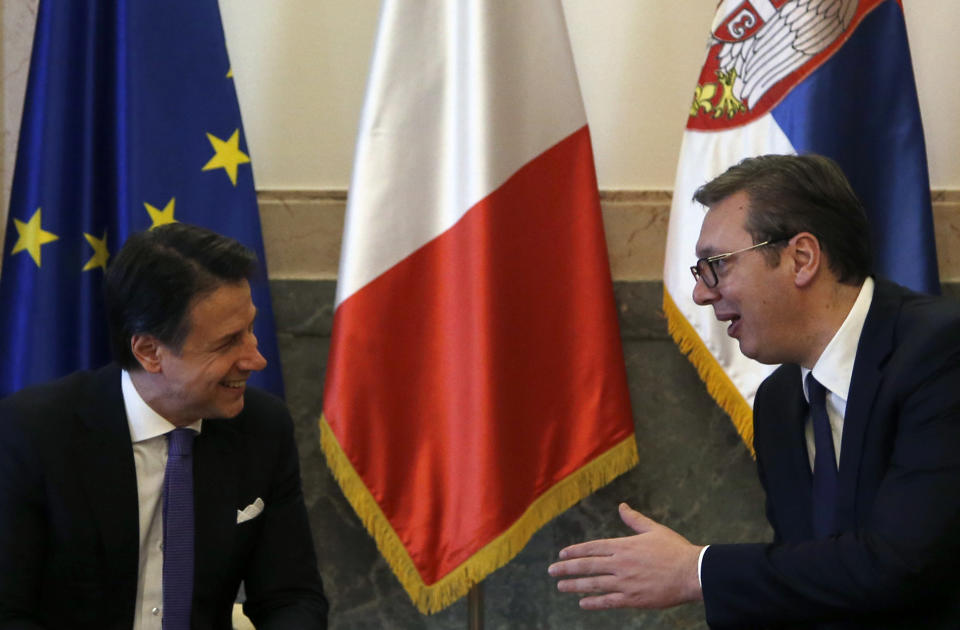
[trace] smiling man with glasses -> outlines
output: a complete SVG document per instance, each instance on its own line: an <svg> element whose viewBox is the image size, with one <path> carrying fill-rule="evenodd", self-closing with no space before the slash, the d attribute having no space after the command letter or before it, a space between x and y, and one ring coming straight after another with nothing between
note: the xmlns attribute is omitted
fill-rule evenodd
<svg viewBox="0 0 960 630"><path fill-rule="evenodd" d="M711 306L745 355L767 364L782 364L758 389L754 405L754 442L768 517L775 533L774 542L699 546L621 503L619 516L636 532L635 536L586 542L561 550L560 560L549 568L561 591L585 593L580 606L589 609L620 607L662 608L702 598L710 627L871 628L960 628L960 438L960 305L950 300L918 294L873 275L867 216L838 165L821 156L769 156L746 159L699 189L694 199L708 208L696 247L693 298L701 306Z"/></svg>

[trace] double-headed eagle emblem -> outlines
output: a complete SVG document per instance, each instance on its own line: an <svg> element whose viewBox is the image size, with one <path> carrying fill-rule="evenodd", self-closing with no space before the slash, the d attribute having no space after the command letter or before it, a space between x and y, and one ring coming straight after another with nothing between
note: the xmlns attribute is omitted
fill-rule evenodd
<svg viewBox="0 0 960 630"><path fill-rule="evenodd" d="M713 25L705 71L711 70L717 81L703 81L697 86L690 114L695 117L702 112L716 118L724 116L730 118L755 108L768 92L828 48L844 34L857 12L858 0L725 0Z"/></svg>

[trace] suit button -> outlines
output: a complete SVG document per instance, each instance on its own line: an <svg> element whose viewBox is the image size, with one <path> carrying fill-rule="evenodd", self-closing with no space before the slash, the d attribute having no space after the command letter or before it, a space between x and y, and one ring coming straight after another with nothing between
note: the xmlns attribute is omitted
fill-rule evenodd
<svg viewBox="0 0 960 630"><path fill-rule="evenodd" d="M161 611L159 607L154 607L151 611L152 615L155 616L159 616Z"/></svg>

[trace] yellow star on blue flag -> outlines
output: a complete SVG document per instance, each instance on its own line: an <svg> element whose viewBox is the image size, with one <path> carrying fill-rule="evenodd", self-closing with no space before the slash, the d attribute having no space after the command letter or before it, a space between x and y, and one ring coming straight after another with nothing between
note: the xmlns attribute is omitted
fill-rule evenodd
<svg viewBox="0 0 960 630"><path fill-rule="evenodd" d="M171 198L167 203L162 210L161 210L150 204L145 202L144 205L150 217L151 221L150 230L154 229L158 226L171 223L175 223L176 219L174 218L175 198Z"/></svg>
<svg viewBox="0 0 960 630"><path fill-rule="evenodd" d="M206 135L215 152L214 156L206 163L202 169L204 171L220 168L224 169L229 177L232 184L236 187L238 164L250 163L250 158L239 149L239 128L233 132L228 140L224 141L210 133Z"/></svg>
<svg viewBox="0 0 960 630"><path fill-rule="evenodd" d="M108 259L110 255L107 246L107 231L104 229L103 237L98 239L92 235L85 233L83 235L87 241L94 250L94 254L83 267L82 271L86 271L98 268L106 269Z"/></svg>
<svg viewBox="0 0 960 630"><path fill-rule="evenodd" d="M24 251L28 252L38 268L41 267L41 246L57 240L58 236L41 228L41 207L37 209L27 223L13 217L13 222L18 234L18 238L11 251L11 255Z"/></svg>

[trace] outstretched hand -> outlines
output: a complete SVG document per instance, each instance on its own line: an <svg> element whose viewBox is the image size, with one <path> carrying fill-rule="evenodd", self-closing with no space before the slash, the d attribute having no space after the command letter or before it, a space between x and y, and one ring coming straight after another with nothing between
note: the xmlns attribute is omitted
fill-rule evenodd
<svg viewBox="0 0 960 630"><path fill-rule="evenodd" d="M559 552L560 561L549 566L548 571L552 577L564 578L557 583L558 591L591 594L580 600L581 609L596 609L632 607L641 608L663 608L702 599L697 569L701 547L692 544L679 534L621 503L619 507L620 518L637 534L629 537L594 540L566 547Z"/></svg>

